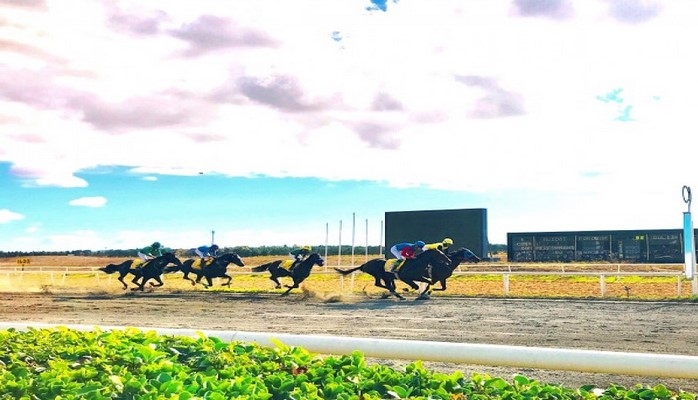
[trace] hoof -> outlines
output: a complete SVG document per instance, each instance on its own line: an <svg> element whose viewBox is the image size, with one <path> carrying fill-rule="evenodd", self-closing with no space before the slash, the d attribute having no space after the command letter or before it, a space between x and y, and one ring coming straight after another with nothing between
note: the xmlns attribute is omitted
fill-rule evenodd
<svg viewBox="0 0 698 400"><path fill-rule="evenodd" d="M276 287L275 285L275 289L281 289L281 285L277 285Z"/></svg>

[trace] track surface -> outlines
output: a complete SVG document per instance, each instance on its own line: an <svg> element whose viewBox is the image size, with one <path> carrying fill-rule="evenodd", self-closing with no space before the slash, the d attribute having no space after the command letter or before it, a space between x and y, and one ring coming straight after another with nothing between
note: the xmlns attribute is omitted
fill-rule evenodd
<svg viewBox="0 0 698 400"><path fill-rule="evenodd" d="M28 322L249 331L387 338L618 351L698 355L698 304L666 302L495 299L436 297L428 301L399 300L361 297L343 298L330 301L309 294L295 293L285 299L275 294L247 294L216 292L167 292L162 290L142 293L0 293L0 320L8 322ZM606 388L611 382L628 387L638 384L653 385L662 383L672 388L698 393L698 380L687 380L585 373L446 364L429 362L427 368L444 372L460 369L467 375L476 372L509 379L516 372L547 383L557 383L570 387L591 384ZM407 362L369 359L370 362L381 363L400 368Z"/></svg>

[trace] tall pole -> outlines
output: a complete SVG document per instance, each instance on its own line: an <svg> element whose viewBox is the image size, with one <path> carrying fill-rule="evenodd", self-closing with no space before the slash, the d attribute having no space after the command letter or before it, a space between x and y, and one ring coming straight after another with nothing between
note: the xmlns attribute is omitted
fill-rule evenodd
<svg viewBox="0 0 698 400"><path fill-rule="evenodd" d="M368 260L368 255L369 251L368 250L369 246L368 233L369 229L368 228L368 219L365 219L365 236L366 240L365 247L365 262L369 261Z"/></svg>
<svg viewBox="0 0 698 400"><path fill-rule="evenodd" d="M328 247L329 229L329 222L326 223L325 242L325 252L324 257L325 255L325 260L327 260L328 254ZM326 268L324 269L327 269L327 265Z"/></svg>
<svg viewBox="0 0 698 400"><path fill-rule="evenodd" d="M215 239L215 230L212 230L211 233L211 244L212 246L215 242L214 237Z"/></svg>
<svg viewBox="0 0 698 400"><path fill-rule="evenodd" d="M342 240L342 220L340 220L339 223L339 238L338 253L338 257L337 266L341 266L341 262Z"/></svg>
<svg viewBox="0 0 698 400"><path fill-rule="evenodd" d="M379 247L379 255L383 254L383 245L384 227L384 222L385 221L381 220L380 227L380 234L379 238L380 242Z"/></svg>
<svg viewBox="0 0 698 400"><path fill-rule="evenodd" d="M690 209L692 200L691 190L689 186L683 186L682 191L682 196L684 201L687 205L687 211L683 213L683 229L684 247L685 269L685 277L692 280L692 294L694 295L698 294L698 278L696 275L695 243L694 232Z"/></svg>
<svg viewBox="0 0 698 400"><path fill-rule="evenodd" d="M355 225L356 227L355 218L355 212L353 212L352 215L352 231L351 252L351 262L352 268L355 264Z"/></svg>

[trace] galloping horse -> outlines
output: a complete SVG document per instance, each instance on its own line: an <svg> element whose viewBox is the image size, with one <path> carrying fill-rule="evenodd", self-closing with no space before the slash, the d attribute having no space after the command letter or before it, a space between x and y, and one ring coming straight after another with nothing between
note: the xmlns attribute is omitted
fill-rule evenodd
<svg viewBox="0 0 698 400"><path fill-rule="evenodd" d="M436 291L446 291L446 281L453 273L455 269L463 262L476 263L480 262L482 260L470 250L464 247L461 248L448 254L449 258L451 259L451 263L437 263L432 265L430 278L431 282L430 285L435 285L437 282L441 284L441 288L432 288Z"/></svg>
<svg viewBox="0 0 698 400"><path fill-rule="evenodd" d="M285 285L288 289L280 296L286 296L293 289L298 287L310 274L312 269L315 265L322 266L324 265L324 259L317 253L312 253L307 258L300 262L291 270L289 270L284 267L285 261L293 261L291 260L279 260L268 263L252 268L252 272L261 272L267 270L271 273L270 279L275 283L275 288L278 289L282 287L278 277L291 277L293 280L293 285Z"/></svg>
<svg viewBox="0 0 698 400"><path fill-rule="evenodd" d="M415 282L422 282L430 285L431 281L424 275L428 266L443 262L450 263L450 260L444 253L437 249L430 249L421 253L414 258L405 260L403 264L398 271L398 278L415 290L419 290L419 286ZM353 272L360 270L373 276L375 280L375 286L383 288L389 291L389 293L398 298L404 300L405 298L397 292L395 282L396 278L394 274L389 271L390 267L394 261L381 258L375 258L357 267L345 270L333 268L342 275L347 275ZM420 293L420 299L423 298Z"/></svg>
<svg viewBox="0 0 698 400"><path fill-rule="evenodd" d="M139 290L143 291L145 283L151 279L155 279L159 284L151 283L151 286L161 286L164 284L160 278L166 266L171 263L181 266L181 262L171 251L160 256L142 263L136 263L138 260L131 259L119 264L109 264L98 269L108 274L119 272L118 280L122 283L124 291L128 286L123 279L130 273L135 276L131 282L138 286L131 290ZM141 284L137 281L142 278Z"/></svg>
<svg viewBox="0 0 698 400"><path fill-rule="evenodd" d="M202 278L206 278L207 284L202 284L207 288L213 286L212 278L227 278L227 282L221 284L221 286L231 286L232 277L227 274L227 268L230 262L240 267L246 266L243 261L237 253L227 253L214 258L208 263L203 266L201 266L197 259L190 259L186 260L178 267L167 267L164 271L168 273L178 271L183 272L183 279L189 280L194 285L200 282ZM193 273L197 276L196 281L188 277L189 273Z"/></svg>

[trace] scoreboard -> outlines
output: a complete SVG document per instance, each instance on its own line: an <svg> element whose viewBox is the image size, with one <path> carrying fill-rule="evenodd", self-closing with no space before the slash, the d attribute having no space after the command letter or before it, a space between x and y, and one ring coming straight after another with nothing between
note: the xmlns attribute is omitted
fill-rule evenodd
<svg viewBox="0 0 698 400"><path fill-rule="evenodd" d="M632 230L598 231L554 232L507 233L508 260L514 262L539 261L557 261L561 262L582 261L598 261L648 263L684 263L683 244L683 233L681 229L665 230Z"/></svg>
<svg viewBox="0 0 698 400"><path fill-rule="evenodd" d="M406 242L413 243L419 239L427 243L441 242L446 237L453 239L452 251L461 247L466 247L483 259L489 257L489 243L487 237L487 209L452 209L385 212L385 245L386 257L393 257L389 250L395 243Z"/></svg>

